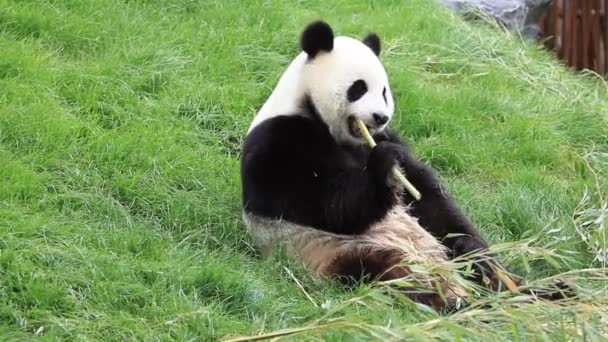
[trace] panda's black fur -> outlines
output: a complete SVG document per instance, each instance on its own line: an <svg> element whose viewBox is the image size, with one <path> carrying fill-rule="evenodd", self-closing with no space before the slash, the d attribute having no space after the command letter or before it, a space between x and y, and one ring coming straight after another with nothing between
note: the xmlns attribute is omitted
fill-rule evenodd
<svg viewBox="0 0 608 342"><path fill-rule="evenodd" d="M292 225L286 235L297 235L301 229L312 235L300 244L292 244L297 249L306 249L306 253L319 253L321 259L326 255L332 255L331 260L318 260L320 273L346 280L371 279L391 279L407 275L407 268L393 268L399 261L399 254L390 249L368 247L354 248L348 247L337 255L325 250L356 241L349 246L358 246L356 240L366 235L371 227L384 219L390 211L398 210L417 219L419 225L428 231L445 249L447 258L457 257L474 251L485 250L488 246L461 209L446 191L433 169L417 158L395 132L385 129L373 135L378 145L372 149L365 145L338 142L332 135L328 126L322 119L313 100L306 95L301 98L300 112L285 113L266 119L251 130L244 141L241 160L242 192L244 215L250 227L268 226L266 234L275 234L272 230L284 224ZM312 58L320 51L332 48L333 37L327 38L327 23L315 23L304 31L301 42L303 50ZM392 178L391 171L396 162L405 173L408 179L423 195L419 201L414 200L409 193L400 191L386 179ZM495 286L500 280L489 265L500 266L496 261L478 261L477 266L477 280L481 281L483 273ZM450 306L437 297L411 296L417 300L439 307ZM377 35L371 35L363 40L378 56L380 47ZM330 244L340 236L339 244ZM277 222L274 227L269 222Z"/></svg>

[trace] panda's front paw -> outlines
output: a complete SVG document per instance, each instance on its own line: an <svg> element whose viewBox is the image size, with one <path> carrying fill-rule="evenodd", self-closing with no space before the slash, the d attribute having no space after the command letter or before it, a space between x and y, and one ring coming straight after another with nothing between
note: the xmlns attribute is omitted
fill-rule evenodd
<svg viewBox="0 0 608 342"><path fill-rule="evenodd" d="M467 254L487 250L488 246L487 243L478 237L469 235L462 235L456 237L453 243L453 248L454 257L458 257Z"/></svg>
<svg viewBox="0 0 608 342"><path fill-rule="evenodd" d="M384 184L391 184L387 181L390 179L392 170L399 163L401 152L401 146L397 144L386 142L379 142L372 150L367 163L367 167L375 178L377 182Z"/></svg>

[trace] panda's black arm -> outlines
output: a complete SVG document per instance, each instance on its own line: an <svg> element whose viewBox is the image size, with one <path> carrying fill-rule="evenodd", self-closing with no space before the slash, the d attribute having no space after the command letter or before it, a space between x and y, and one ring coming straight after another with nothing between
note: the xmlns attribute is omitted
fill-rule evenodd
<svg viewBox="0 0 608 342"><path fill-rule="evenodd" d="M336 233L347 234L356 234L364 232L369 226L383 218L395 202L393 191L386 186L384 182L386 175L379 182L374 175L376 171L368 169L351 169L335 175L326 183L322 200L324 212L324 222L328 230Z"/></svg>
<svg viewBox="0 0 608 342"><path fill-rule="evenodd" d="M410 213L418 218L420 224L452 251L452 257L457 257L473 252L487 250L488 245L465 214L443 187L439 178L434 170L428 165L416 159L406 144L401 141L396 133L389 131L380 134L375 138L379 146L386 144L393 146L385 149L393 149L396 156L407 177L422 194L421 200L415 201L408 192L404 194L404 200L412 205ZM485 283L484 276L490 280L490 287L497 288L502 281L493 268L505 269L496 259L476 255L473 266L476 271L473 278L480 283ZM449 234L461 235L448 238ZM514 278L517 282L521 280Z"/></svg>
<svg viewBox="0 0 608 342"><path fill-rule="evenodd" d="M412 205L411 211L412 215L418 218L421 225L438 239L457 256L479 249L484 249L488 246L472 223L449 193L445 189L435 171L427 164L415 158L409 147L399 137L396 133L386 129L386 131L375 137L380 144L388 143L394 146L396 156L408 179L421 193L422 198L416 202L407 191L404 195L404 200ZM446 237L451 234L458 235L454 237Z"/></svg>

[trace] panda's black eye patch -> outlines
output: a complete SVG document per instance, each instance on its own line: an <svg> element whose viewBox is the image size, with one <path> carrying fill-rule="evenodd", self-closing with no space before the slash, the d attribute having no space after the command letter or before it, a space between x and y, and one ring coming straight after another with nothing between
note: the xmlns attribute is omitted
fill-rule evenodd
<svg viewBox="0 0 608 342"><path fill-rule="evenodd" d="M383 90L382 95L385 102L385 104L387 104L386 91L386 87L384 87Z"/></svg>
<svg viewBox="0 0 608 342"><path fill-rule="evenodd" d="M367 91L367 86L364 80L358 79L360 80L355 81L349 88L347 92L347 98L349 102L354 102L361 98Z"/></svg>

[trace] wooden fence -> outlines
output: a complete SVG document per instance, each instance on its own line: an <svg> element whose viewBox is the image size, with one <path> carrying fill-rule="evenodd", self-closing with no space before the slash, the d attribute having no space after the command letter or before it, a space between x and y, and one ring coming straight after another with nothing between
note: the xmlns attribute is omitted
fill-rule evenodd
<svg viewBox="0 0 608 342"><path fill-rule="evenodd" d="M549 49L555 51L559 58L569 65L579 70L584 69L594 70L602 75L608 75L608 0L554 0L547 14L540 19L541 39L545 39L545 46Z"/></svg>

